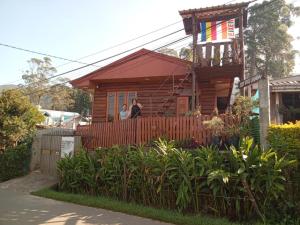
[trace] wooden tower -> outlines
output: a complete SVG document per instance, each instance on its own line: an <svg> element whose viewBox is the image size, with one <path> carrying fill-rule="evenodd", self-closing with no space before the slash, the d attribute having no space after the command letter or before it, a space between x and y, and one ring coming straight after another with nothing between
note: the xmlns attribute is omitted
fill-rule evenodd
<svg viewBox="0 0 300 225"><path fill-rule="evenodd" d="M247 24L247 8L250 2L224 5L195 9L183 10L179 12L183 19L184 28L187 35L193 35L193 55L192 78L192 109L194 110L197 105L201 105L206 101L215 101L216 97L207 97L204 93L208 93L205 88L219 84L219 87L229 88L228 92L231 93L233 83L235 77L239 77L241 81L244 80L245 67L244 50L244 44L243 31ZM228 95L228 102L231 96ZM212 109L207 109L208 113ZM212 107L216 105L215 102Z"/></svg>

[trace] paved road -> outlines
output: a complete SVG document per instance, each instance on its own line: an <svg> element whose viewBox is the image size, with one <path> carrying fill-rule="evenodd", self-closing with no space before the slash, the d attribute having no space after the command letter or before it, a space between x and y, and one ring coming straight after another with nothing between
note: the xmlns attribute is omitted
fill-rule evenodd
<svg viewBox="0 0 300 225"><path fill-rule="evenodd" d="M169 224L143 218L107 210L94 208L68 203L53 200L39 197L33 196L28 193L28 187L25 185L21 185L19 179L15 181L10 181L6 183L0 183L0 225L77 225L167 225ZM25 182L27 185L37 187L36 183L29 182ZM41 184L49 183L44 180ZM36 182L40 182L37 178ZM23 182L27 180L26 178Z"/></svg>

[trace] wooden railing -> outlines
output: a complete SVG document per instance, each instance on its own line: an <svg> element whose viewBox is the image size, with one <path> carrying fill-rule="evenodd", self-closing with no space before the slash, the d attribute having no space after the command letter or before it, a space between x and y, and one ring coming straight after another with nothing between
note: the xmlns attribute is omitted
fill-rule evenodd
<svg viewBox="0 0 300 225"><path fill-rule="evenodd" d="M232 41L228 42L206 43L197 45L197 51L198 65L201 67L206 67L221 66L233 64L239 64L242 62L241 47L239 43L238 39L233 39Z"/></svg>
<svg viewBox="0 0 300 225"><path fill-rule="evenodd" d="M114 145L144 144L146 144L160 137L166 137L173 140L185 140L193 138L201 144L204 145L210 144L211 136L211 132L203 126L203 121L211 119L211 116L185 117L147 117L113 122L97 123L85 126L77 126L76 135L82 136L82 144L88 149L94 149L98 147L110 147ZM232 123L232 119L222 114L221 117L225 122L225 126Z"/></svg>

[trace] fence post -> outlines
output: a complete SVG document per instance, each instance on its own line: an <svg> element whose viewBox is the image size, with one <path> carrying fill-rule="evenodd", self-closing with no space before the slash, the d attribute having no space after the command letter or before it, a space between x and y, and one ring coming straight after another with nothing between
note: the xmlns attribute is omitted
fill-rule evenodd
<svg viewBox="0 0 300 225"><path fill-rule="evenodd" d="M138 117L136 120L136 125L135 134L136 132L135 136L136 144L140 144L141 140L140 141L141 133L141 118Z"/></svg>

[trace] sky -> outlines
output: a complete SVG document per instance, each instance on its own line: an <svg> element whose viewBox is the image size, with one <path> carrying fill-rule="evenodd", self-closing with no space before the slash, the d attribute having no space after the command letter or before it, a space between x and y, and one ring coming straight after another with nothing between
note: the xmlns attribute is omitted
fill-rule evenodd
<svg viewBox="0 0 300 225"><path fill-rule="evenodd" d="M142 44L183 28L182 20L178 12L180 10L221 4L242 2L237 0L216 0L212 1L196 0L150 0L146 1L136 0L112 0L108 1L98 0L25 0L0 0L0 43L7 44L62 57L86 63L91 63ZM0 46L0 84L22 84L21 75L28 67L27 61L31 58L42 58L42 56ZM74 79L83 75L117 59L113 58L102 62L90 67L67 74L63 77ZM74 63L56 59L52 59L53 64L57 69L57 74L82 66L82 64ZM156 42L143 47L152 50L185 36L184 32L182 31ZM296 18L295 24L289 31L295 38L293 44L295 49L300 50L300 39L298 39L300 27L300 18ZM163 27L169 25L170 26L152 34L117 47L111 48L110 47ZM191 39L169 46L177 50L187 45ZM300 73L300 57L297 57L294 73ZM300 0L291 0L296 5L300 5ZM81 58L94 53L98 54L89 57ZM108 47L108 50L96 53Z"/></svg>

